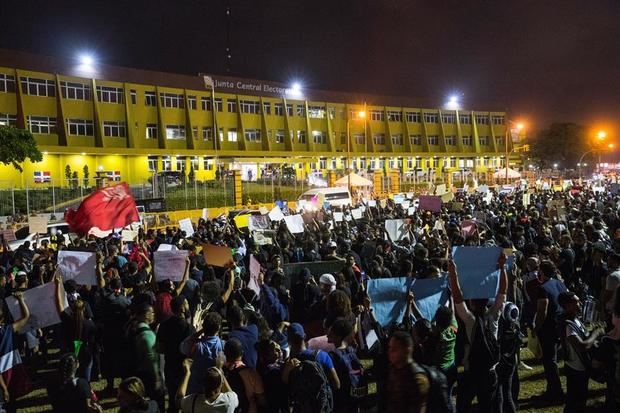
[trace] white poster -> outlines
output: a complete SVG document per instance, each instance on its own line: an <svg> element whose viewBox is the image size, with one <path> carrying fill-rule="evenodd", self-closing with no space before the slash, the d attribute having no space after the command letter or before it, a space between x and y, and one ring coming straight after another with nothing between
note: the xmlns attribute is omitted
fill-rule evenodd
<svg viewBox="0 0 620 413"><path fill-rule="evenodd" d="M278 206L275 206L269 213L268 215L271 220L274 221L278 222L285 218L284 215L281 210Z"/></svg>
<svg viewBox="0 0 620 413"><path fill-rule="evenodd" d="M401 240L408 236L407 220L401 219L395 219L391 220L385 220L385 228L391 239L394 242Z"/></svg>
<svg viewBox="0 0 620 413"><path fill-rule="evenodd" d="M168 251L177 250L177 248L175 245L162 243L163 244L160 244L157 250L158 251Z"/></svg>
<svg viewBox="0 0 620 413"><path fill-rule="evenodd" d="M446 193L447 192L445 184L441 184L437 186L435 191L435 195L440 196Z"/></svg>
<svg viewBox="0 0 620 413"><path fill-rule="evenodd" d="M251 289L258 295L260 294L260 287L257 280L260 273L260 263L255 259L253 255L250 255L250 264L249 262L250 276L249 281L247 286Z"/></svg>
<svg viewBox="0 0 620 413"><path fill-rule="evenodd" d="M403 201L401 205L402 205L403 209L406 210L410 207L411 203L410 201Z"/></svg>
<svg viewBox="0 0 620 413"><path fill-rule="evenodd" d="M522 201L524 206L526 206L530 204L530 202L531 194L527 193L524 193L523 195L523 199Z"/></svg>
<svg viewBox="0 0 620 413"><path fill-rule="evenodd" d="M285 216L284 219L289 230L292 234L303 233L304 231L304 223L303 219L301 215L294 215L290 216Z"/></svg>
<svg viewBox="0 0 620 413"><path fill-rule="evenodd" d="M156 281L160 281L169 279L177 282L182 280L185 270L185 261L188 255L188 250L170 250L168 251L157 251L153 253L154 261L154 273Z"/></svg>
<svg viewBox="0 0 620 413"><path fill-rule="evenodd" d="M362 217L362 210L359 208L355 209L352 209L351 212L353 218L356 219L361 219Z"/></svg>
<svg viewBox="0 0 620 413"><path fill-rule="evenodd" d="M190 218L187 218L179 220L179 226L181 231L185 231L186 237L187 238L191 237L194 233L192 222Z"/></svg>
<svg viewBox="0 0 620 413"><path fill-rule="evenodd" d="M47 234L47 228L49 220L47 216L32 216L28 218L29 230L30 234Z"/></svg>
<svg viewBox="0 0 620 413"><path fill-rule="evenodd" d="M412 215L415 213L415 207L409 207L407 210L407 214L411 216Z"/></svg>
<svg viewBox="0 0 620 413"><path fill-rule="evenodd" d="M202 209L201 218L204 220L208 220L208 208L204 208Z"/></svg>
<svg viewBox="0 0 620 413"><path fill-rule="evenodd" d="M261 215L265 215L269 213L269 211L266 207L262 206L260 208L259 206L259 211Z"/></svg>
<svg viewBox="0 0 620 413"><path fill-rule="evenodd" d="M127 242L133 242L136 238L138 235L138 231L122 229L122 241Z"/></svg>
<svg viewBox="0 0 620 413"><path fill-rule="evenodd" d="M368 207L376 207L377 203L376 205L376 200L368 200Z"/></svg>
<svg viewBox="0 0 620 413"><path fill-rule="evenodd" d="M57 264L58 262L58 268L64 281L73 280L80 285L97 285L96 270L96 254L92 252L72 251L62 250L58 252Z"/></svg>
<svg viewBox="0 0 620 413"><path fill-rule="evenodd" d="M25 291L22 295L30 313L30 317L27 324L19 331L22 333L35 329L43 328L54 325L59 324L61 320L56 307L56 286L53 281ZM18 320L22 318L21 308L17 299L11 296L5 300L9 310L14 320ZM63 287L61 282L61 296L63 298L62 309L66 308L68 305Z"/></svg>
<svg viewBox="0 0 620 413"><path fill-rule="evenodd" d="M333 215L334 221L337 222L342 222L343 220L343 213L341 212L334 212Z"/></svg>

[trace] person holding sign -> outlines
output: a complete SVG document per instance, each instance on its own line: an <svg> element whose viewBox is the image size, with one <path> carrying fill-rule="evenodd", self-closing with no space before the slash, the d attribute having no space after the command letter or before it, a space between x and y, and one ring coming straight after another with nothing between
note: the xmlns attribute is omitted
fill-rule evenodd
<svg viewBox="0 0 620 413"><path fill-rule="evenodd" d="M7 318L4 305L0 305L0 343L8 343L4 346L2 357L18 350L13 348L13 334L18 332L27 324L30 317L29 309L21 292L14 292L13 295L18 301L22 317L11 324L7 324ZM5 381L4 376L7 372L21 364L19 357L15 358L11 357L8 362L3 368L4 371L0 375L0 389L2 392L2 403L0 403L0 407L10 406L13 401L12 396L13 391ZM12 383L16 382L14 374L13 376ZM21 374L26 374L24 370ZM17 394L17 397L22 396Z"/></svg>
<svg viewBox="0 0 620 413"><path fill-rule="evenodd" d="M457 315L464 323L468 342L465 346L464 363L465 370L458 383L457 406L457 412L470 412L473 399L477 397L480 411L489 412L501 412L501 399L498 395L498 379L496 369L500 356L500 352L497 337L497 327L506 299L507 286L506 257L502 251L498 260L498 265L500 272L500 281L494 304L487 308L489 299L472 299L465 303L459 281L456 265L452 259L448 265L450 285Z"/></svg>

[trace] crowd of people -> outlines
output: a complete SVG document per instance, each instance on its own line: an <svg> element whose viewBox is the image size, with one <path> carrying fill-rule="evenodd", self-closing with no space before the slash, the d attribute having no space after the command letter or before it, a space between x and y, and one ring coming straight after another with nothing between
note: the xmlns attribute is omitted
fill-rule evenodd
<svg viewBox="0 0 620 413"><path fill-rule="evenodd" d="M609 191L595 193L586 187L579 192L532 191L527 205L520 188L506 193L458 192L452 205L444 204L441 212L409 211L391 200L366 207L362 217L355 219L346 206L342 222L333 220L334 208L303 213L305 231L292 235L284 221L273 221L260 239L225 216L198 221L190 238L177 228L140 230L133 242L124 242L118 233L105 238L73 237L67 246L60 241L22 246L12 251L4 241L0 258L0 298L16 297L23 317L13 320L5 305L0 312L0 341L12 340L31 379L37 379L37 370L52 366L54 373L44 384L54 412L101 412L100 399L116 394L121 413L156 412L356 412L374 405L383 412L470 412L475 398L480 412L515 412L519 405L519 369L529 367L519 358L525 342L540 357L546 383L537 404L565 404L564 412L585 412L591 380L606 384L604 411L620 412L620 294L616 294L620 283L620 198ZM422 318L412 291L401 292L407 309L404 319L390 325L379 325L366 287L368 280L388 277L448 278L450 297L448 306L440 306L432 319ZM463 281L450 253L454 246L500 246L505 252L496 258L500 272L497 294L493 299L464 300L461 288ZM62 323L47 328L24 331L30 313L22 292L45 283L55 283L55 307ZM59 249L97 253L97 286L64 281L55 267ZM182 281L155 281L153 253L166 243L188 251ZM226 266L213 266L201 252L203 243L229 247L233 258ZM2 409L14 412L27 388L16 389L0 379ZM385 219L408 219L408 236L392 241L384 226ZM97 395L91 390L91 383L104 378L108 386ZM335 266L332 272L312 273L318 262ZM257 276L251 275L250 264L255 258L261 266ZM560 382L559 360L564 359L565 388ZM462 230L464 220L475 225ZM375 381L376 393L368 390Z"/></svg>

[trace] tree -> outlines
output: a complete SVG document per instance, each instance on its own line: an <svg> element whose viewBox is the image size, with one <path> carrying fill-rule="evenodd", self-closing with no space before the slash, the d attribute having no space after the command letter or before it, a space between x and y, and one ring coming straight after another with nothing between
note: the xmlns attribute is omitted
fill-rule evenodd
<svg viewBox="0 0 620 413"><path fill-rule="evenodd" d="M195 172L192 164L190 167L189 175L188 173L188 179L190 184L193 184L195 180Z"/></svg>
<svg viewBox="0 0 620 413"><path fill-rule="evenodd" d="M66 165L65 170L65 178L67 181L68 186L70 186L72 175L72 173L70 165Z"/></svg>
<svg viewBox="0 0 620 413"><path fill-rule="evenodd" d="M10 164L22 173L23 170L21 165L27 158L32 162L40 162L42 159L42 155L32 134L30 131L9 126L0 126L0 162L6 165Z"/></svg>
<svg viewBox="0 0 620 413"><path fill-rule="evenodd" d="M565 168L574 169L581 155L589 149L586 131L583 126L573 123L553 123L546 129L541 131L533 137L528 139L526 143L530 145L529 162L537 164L542 169L551 169L556 162L561 169Z"/></svg>
<svg viewBox="0 0 620 413"><path fill-rule="evenodd" d="M79 177L78 176L78 172L76 171L74 171L72 175L72 179L71 184L75 190L78 186L78 181Z"/></svg>
<svg viewBox="0 0 620 413"><path fill-rule="evenodd" d="M86 187L88 186L89 182L89 170L88 165L84 165L83 170L83 186Z"/></svg>

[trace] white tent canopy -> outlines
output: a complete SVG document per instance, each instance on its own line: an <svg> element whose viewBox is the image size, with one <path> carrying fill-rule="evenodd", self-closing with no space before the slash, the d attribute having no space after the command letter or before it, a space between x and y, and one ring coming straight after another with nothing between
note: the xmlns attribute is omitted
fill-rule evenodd
<svg viewBox="0 0 620 413"><path fill-rule="evenodd" d="M509 168L508 169L508 178L511 179L516 179L521 178L521 174L517 171L513 169ZM498 171L493 174L494 178L506 178L506 168L503 168L498 170Z"/></svg>
<svg viewBox="0 0 620 413"><path fill-rule="evenodd" d="M354 173L350 173L350 174L343 177L335 181L335 186L348 186L349 184L353 187L364 187L373 186L373 182L359 175Z"/></svg>

